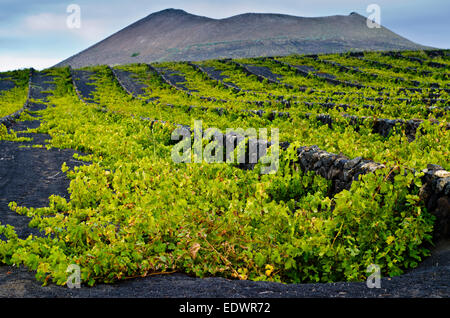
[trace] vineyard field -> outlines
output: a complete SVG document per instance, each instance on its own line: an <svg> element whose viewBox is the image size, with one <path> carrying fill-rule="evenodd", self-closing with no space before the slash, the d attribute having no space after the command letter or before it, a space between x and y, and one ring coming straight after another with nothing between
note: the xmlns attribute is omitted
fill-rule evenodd
<svg viewBox="0 0 450 318"><path fill-rule="evenodd" d="M90 286L133 278L176 273L182 273L197 277L221 277L242 280L300 283L361 282L368 278L367 268L373 264L379 266L383 276L399 276L421 264L437 243L450 238L450 52L446 50L426 51L358 52L179 62L140 63L114 66L101 65L82 68L54 67L41 71L29 69L0 73L0 152L0 222L0 264L25 267L36 272L36 279L44 284L67 285L70 264L79 265L82 284ZM57 174L50 176L41 194L37 185L33 186L33 196L41 196L35 206L21 204L28 191L26 179L21 184L1 166L28 152L36 158L30 165L43 168L52 156L59 165ZM236 155L242 147L246 162L228 161L228 154L216 145L231 141ZM174 149L184 149L185 162L174 161ZM194 149L181 148L180 132ZM7 184L16 184L24 194L7 190ZM251 146L256 140L257 162L252 161ZM268 132L266 136L244 135L252 130ZM268 160L277 168L265 174ZM208 150L216 160L209 161Z"/></svg>

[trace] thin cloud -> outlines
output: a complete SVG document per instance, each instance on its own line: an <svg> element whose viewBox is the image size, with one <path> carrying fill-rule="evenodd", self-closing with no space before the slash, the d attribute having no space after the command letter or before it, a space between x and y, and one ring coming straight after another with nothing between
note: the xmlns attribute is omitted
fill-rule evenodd
<svg viewBox="0 0 450 318"><path fill-rule="evenodd" d="M38 70L41 70L52 66L60 62L60 58L49 58L37 57L34 55L27 56L5 55L0 55L0 72L32 67Z"/></svg>
<svg viewBox="0 0 450 318"><path fill-rule="evenodd" d="M76 28L72 29L67 29L71 35L79 37L84 40L89 42L96 41L100 41L109 34L109 28L105 25L104 21L98 20L88 19L82 19L82 24L81 28L77 29Z"/></svg>
<svg viewBox="0 0 450 318"><path fill-rule="evenodd" d="M40 13L42 14L32 15L28 16L23 19L23 30L26 32L42 32L63 31L67 31L66 19L66 15L60 15L49 13Z"/></svg>
<svg viewBox="0 0 450 318"><path fill-rule="evenodd" d="M110 27L107 26L107 21L100 19L95 19L91 18L87 19L82 17L82 25L80 29L67 27L67 20L68 14L40 13L23 17L17 22L17 26L12 29L4 28L0 29L0 38L11 38L27 40L31 37L40 37L44 38L49 36L60 37L77 37L88 42L101 40L104 37L109 34Z"/></svg>

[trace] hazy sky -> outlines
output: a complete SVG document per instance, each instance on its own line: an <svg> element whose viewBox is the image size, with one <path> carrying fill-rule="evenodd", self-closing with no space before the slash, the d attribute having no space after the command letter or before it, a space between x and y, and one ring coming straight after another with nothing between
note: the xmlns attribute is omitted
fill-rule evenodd
<svg viewBox="0 0 450 318"><path fill-rule="evenodd" d="M450 0L311 0L212 0L208 1L196 0L183 1L179 0L68 0L0 0L0 71L25 67L45 68L73 55L130 24L154 12L169 8L182 9L190 13L215 18L223 18L247 12L270 13L281 13L306 17L336 15L348 15L352 10L367 16L366 8L370 4L378 4L381 9L381 24L393 31L417 43L442 48L450 48ZM77 4L81 9L81 28L69 29L66 22L69 15L66 8L71 4Z"/></svg>

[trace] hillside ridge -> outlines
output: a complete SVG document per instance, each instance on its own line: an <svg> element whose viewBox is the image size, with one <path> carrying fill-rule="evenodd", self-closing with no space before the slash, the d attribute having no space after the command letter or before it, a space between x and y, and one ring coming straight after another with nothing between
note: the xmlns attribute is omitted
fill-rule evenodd
<svg viewBox="0 0 450 318"><path fill-rule="evenodd" d="M345 15L337 15L322 17L304 17L275 13L245 13L222 19L216 19L191 14L179 9L167 9L151 14L141 19L77 54L61 62L57 66L83 67L91 65L106 64L113 65L135 63L147 63L161 61L191 61L221 58L238 58L264 56L287 55L294 53L302 54L333 53L349 51L394 50L410 50L427 48L408 40L383 27L374 29L367 28L365 17L355 12Z"/></svg>

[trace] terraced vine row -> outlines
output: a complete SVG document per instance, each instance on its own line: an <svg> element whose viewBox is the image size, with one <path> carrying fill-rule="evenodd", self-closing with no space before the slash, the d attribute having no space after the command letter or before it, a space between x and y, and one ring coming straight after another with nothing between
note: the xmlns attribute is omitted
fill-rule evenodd
<svg viewBox="0 0 450 318"><path fill-rule="evenodd" d="M29 93L31 89L31 78L33 74L33 70L22 70L13 72L1 73L0 78L0 124L8 125L13 120L19 116L27 106L27 102L29 98Z"/></svg>
<svg viewBox="0 0 450 318"><path fill-rule="evenodd" d="M91 164L70 170L63 164L62 171L71 178L70 201L53 195L47 208L27 208L10 203L11 210L32 217L30 225L42 231L43 235L19 238L12 227L1 224L0 258L3 263L21 265L37 270L37 279L66 284L68 264L79 264L82 282L89 284L178 271L202 277L211 275L245 279L291 282L324 282L365 279L367 265L380 264L383 275L397 275L415 266L427 255L431 242L449 236L450 150L446 50L433 53L405 52L387 56L378 53L314 56L300 56L179 63L163 63L89 67L84 69L55 68L34 75L40 82L46 75L53 82L46 91L29 86L27 102L37 100L53 107L37 110L43 124L35 131L52 136L47 147L69 148L88 154L76 157ZM218 127L217 139L236 141L240 133L225 133L226 128L278 128L281 143L277 174L259 175L262 164L216 163L174 163L170 155L175 143L171 133L178 127L192 134L195 120L202 120L203 129ZM0 128L0 139L15 140L14 123L9 123L10 129ZM397 75L405 78L400 89L386 66L398 63ZM257 140L258 148L273 144L272 135L266 140ZM0 92L0 109L13 112L2 99ZM26 93L23 83L15 82ZM5 83L6 91L14 89ZM251 137L245 146L250 147Z"/></svg>

